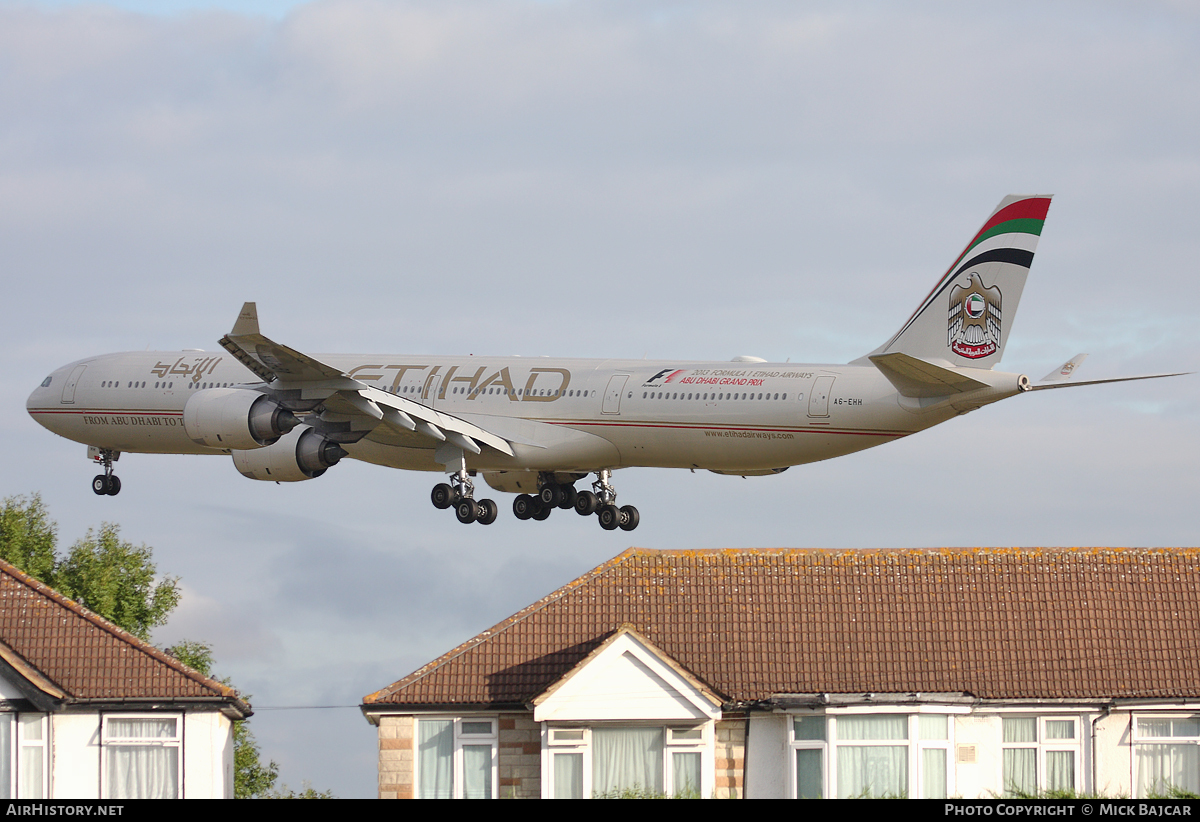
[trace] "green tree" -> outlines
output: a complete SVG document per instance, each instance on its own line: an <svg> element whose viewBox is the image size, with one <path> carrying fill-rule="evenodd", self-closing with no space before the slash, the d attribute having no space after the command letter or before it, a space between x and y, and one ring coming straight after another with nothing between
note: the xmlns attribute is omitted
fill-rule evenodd
<svg viewBox="0 0 1200 822"><path fill-rule="evenodd" d="M166 577L155 583L156 567L151 558L151 549L143 545L136 547L119 539L119 527L104 522L97 533L89 529L86 536L75 543L65 560L58 564L52 586L91 610L144 640L149 641L151 630L166 623L181 598L176 578Z"/></svg>
<svg viewBox="0 0 1200 822"><path fill-rule="evenodd" d="M56 525L50 519L39 494L34 494L31 498L17 497L6 498L0 511L0 558L34 577L51 585L57 561L55 552L56 540Z"/></svg>

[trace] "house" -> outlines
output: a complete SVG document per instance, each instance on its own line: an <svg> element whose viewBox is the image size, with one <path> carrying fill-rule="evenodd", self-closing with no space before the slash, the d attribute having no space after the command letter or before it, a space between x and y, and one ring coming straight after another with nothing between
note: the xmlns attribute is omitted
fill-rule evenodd
<svg viewBox="0 0 1200 822"><path fill-rule="evenodd" d="M365 699L360 709L378 729L380 797L590 797L643 792L710 797L994 796L1064 791L1147 797L1178 789L1200 792L1200 549L754 550L655 551L631 549Z"/></svg>
<svg viewBox="0 0 1200 822"><path fill-rule="evenodd" d="M248 717L251 712L231 688L200 674L4 562L0 561L0 792L4 798L35 799L229 798L233 795L233 721Z"/></svg>

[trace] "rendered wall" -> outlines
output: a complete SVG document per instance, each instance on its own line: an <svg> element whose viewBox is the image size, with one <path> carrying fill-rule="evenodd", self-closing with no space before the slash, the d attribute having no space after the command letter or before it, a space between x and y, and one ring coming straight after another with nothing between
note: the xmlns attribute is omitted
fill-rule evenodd
<svg viewBox="0 0 1200 822"><path fill-rule="evenodd" d="M184 797L191 799L232 799L234 795L232 722L218 712L190 712L185 714L184 733Z"/></svg>
<svg viewBox="0 0 1200 822"><path fill-rule="evenodd" d="M51 714L50 752L51 770L51 797L57 799L100 799L102 766L101 719L98 713L64 713ZM189 712L184 714L181 789L184 798L201 799L233 798L233 746L231 721L219 713L215 712Z"/></svg>
<svg viewBox="0 0 1200 822"><path fill-rule="evenodd" d="M100 718L98 713L60 713L51 715L51 779L50 796L56 799L100 799L101 750L100 743Z"/></svg>
<svg viewBox="0 0 1200 822"><path fill-rule="evenodd" d="M756 713L750 716L749 744L745 754L745 769L744 782L746 799L784 798L788 796L791 776L789 770L791 758L788 741L788 724L791 719L789 715Z"/></svg>

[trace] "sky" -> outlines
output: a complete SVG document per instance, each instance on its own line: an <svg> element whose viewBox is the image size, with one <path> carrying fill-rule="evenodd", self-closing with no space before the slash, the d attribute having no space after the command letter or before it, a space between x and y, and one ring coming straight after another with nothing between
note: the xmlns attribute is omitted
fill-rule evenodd
<svg viewBox="0 0 1200 822"><path fill-rule="evenodd" d="M0 332L0 433L7 448L0 497L40 493L57 521L63 549L104 521L119 523L125 540L151 546L160 572L181 578L183 603L155 640L211 642L219 673L253 696L252 730L284 781L358 798L376 795L375 733L356 709L362 699L627 548L1050 546L1196 546L1200 375L1021 395L888 446L758 479L640 468L615 473L620 502L641 509L639 530L608 532L566 511L542 523L515 521L505 494L494 526L465 526L428 503L437 474L403 473L347 460L314 481L280 485L243 479L225 457L123 455L120 497L95 497L85 446L51 435L25 414L24 399L56 367L111 351L216 348L245 300L256 300L264 334L304 352L611 357L717 361L748 354L776 361L842 363L871 351L899 327L1005 194L1055 194L1001 368L1038 379L1076 353L1090 353L1079 379L1200 369L1200 231L1200 10L1185 2L795 3L268 0L250 3L0 2L0 260L7 311Z"/></svg>

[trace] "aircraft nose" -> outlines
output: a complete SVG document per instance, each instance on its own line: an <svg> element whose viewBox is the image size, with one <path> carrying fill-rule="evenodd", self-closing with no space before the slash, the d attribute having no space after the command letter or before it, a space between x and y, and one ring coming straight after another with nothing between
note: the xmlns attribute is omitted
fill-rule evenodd
<svg viewBox="0 0 1200 822"><path fill-rule="evenodd" d="M26 404L27 413L36 421L44 425L43 415L38 413L49 405L49 400L52 394L52 386L62 381L58 377L58 371L45 378L39 386L33 390L27 399Z"/></svg>

